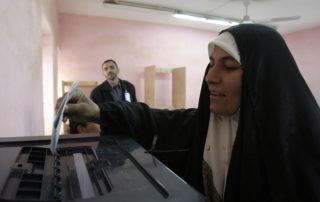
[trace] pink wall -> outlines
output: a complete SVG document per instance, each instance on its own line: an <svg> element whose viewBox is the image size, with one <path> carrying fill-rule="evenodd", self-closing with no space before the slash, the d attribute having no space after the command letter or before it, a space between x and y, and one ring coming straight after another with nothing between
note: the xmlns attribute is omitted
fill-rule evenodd
<svg viewBox="0 0 320 202"><path fill-rule="evenodd" d="M156 65L160 67L176 67L185 66L187 70L187 107L193 107L197 106L199 91L204 69L208 61L206 47L208 42L218 34L207 31L156 24L134 22L98 17L88 17L73 15L60 15L59 19L60 27L60 40L58 68L58 85L63 80L95 80L104 81L100 68L101 62L107 58L113 58L118 61L121 71L121 77L131 81L136 85L138 98L142 102L144 98L143 68L150 65ZM1 59L0 78L0 103L2 115L0 122L1 136L27 136L44 134L44 114L48 116L47 109L43 104L44 94L48 93L55 97L54 89L45 88L43 92L43 82L48 82L42 74L44 70L42 66L42 39L41 14L39 1L33 0L4 0L0 2L1 13L6 18L0 18L1 29L0 36L0 53ZM320 71L317 69L319 65L320 39L320 27L313 29L287 34L285 38L298 64L302 74L309 85L317 100L320 104ZM168 95L168 88L158 93L163 97ZM53 52L51 68L55 67L55 54ZM159 77L159 83L163 84L167 77ZM54 33L58 34L58 29L52 28ZM50 74L56 74L53 69Z"/></svg>
<svg viewBox="0 0 320 202"><path fill-rule="evenodd" d="M320 103L320 45L320 27L317 28L306 30L285 35L285 39L288 44L288 46L292 52L292 53L295 58L301 72L303 76L308 84L316 99L319 105Z"/></svg>
<svg viewBox="0 0 320 202"><path fill-rule="evenodd" d="M144 101L144 82L143 76L144 68L151 65L155 65L159 67L178 67L185 66L187 70L186 72L187 88L186 86L187 99L186 103L187 107L197 107L198 99L203 74L208 61L207 50L207 43L215 37L217 33L186 28L157 24L137 22L100 17L92 17L68 14L61 14L59 19L60 27L60 46L58 64L58 82L65 80L104 81L104 78L101 72L101 64L105 59L112 58L116 60L120 69L120 78L131 81L136 87L138 101ZM171 81L169 77L159 77L157 84L166 86L162 90L161 94L157 99L167 99L163 103L169 105L171 98L171 88L161 80Z"/></svg>
<svg viewBox="0 0 320 202"><path fill-rule="evenodd" d="M144 101L144 88L143 75L144 67L155 65L159 67L176 67L185 66L187 69L187 86L186 90L187 94L187 107L196 107L197 103L204 70L208 61L207 54L207 43L215 37L217 33L188 28L179 27L148 23L137 22L100 17L94 17L66 14L62 14L59 19L60 25L60 39L61 43L59 52L58 83L60 84L62 80L78 80L103 81L104 79L101 73L101 62L108 58L114 58L118 63L121 70L120 77L130 81L136 86L138 101ZM317 100L320 104L320 71L316 69L320 62L316 59L320 51L320 28L308 30L287 34L284 37L295 58L304 77L309 85ZM156 90L161 91L158 96L159 102L167 106L171 98L170 81L170 77L158 77L157 83L160 87Z"/></svg>

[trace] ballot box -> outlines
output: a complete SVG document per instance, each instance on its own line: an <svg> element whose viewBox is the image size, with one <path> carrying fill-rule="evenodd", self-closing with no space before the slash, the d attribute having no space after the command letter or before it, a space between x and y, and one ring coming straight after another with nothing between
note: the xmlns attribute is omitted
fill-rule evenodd
<svg viewBox="0 0 320 202"><path fill-rule="evenodd" d="M137 143L132 139L126 136L115 135L103 136L96 134L90 134L86 135L64 135L60 137L56 156L52 154L50 148L50 137L46 136L36 137L4 138L0 138L0 201L19 201L23 202L52 201L68 201L113 202L202 202L206 200L202 195L180 178L152 155L148 153Z"/></svg>

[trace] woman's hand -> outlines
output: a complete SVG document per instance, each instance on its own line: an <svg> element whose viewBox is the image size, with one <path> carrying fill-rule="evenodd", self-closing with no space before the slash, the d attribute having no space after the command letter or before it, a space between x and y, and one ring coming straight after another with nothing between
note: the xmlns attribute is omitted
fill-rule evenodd
<svg viewBox="0 0 320 202"><path fill-rule="evenodd" d="M97 104L96 104L84 94L81 90L77 89L76 89L66 106L65 108L63 121L65 121L68 119L79 122L92 122L99 123L100 121L100 110ZM57 100L57 102L54 110L58 110L60 106L63 99L63 97L62 97Z"/></svg>

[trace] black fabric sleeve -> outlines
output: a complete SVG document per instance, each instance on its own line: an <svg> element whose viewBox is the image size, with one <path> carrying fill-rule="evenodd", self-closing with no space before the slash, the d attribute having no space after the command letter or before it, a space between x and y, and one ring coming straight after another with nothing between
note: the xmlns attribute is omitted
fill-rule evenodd
<svg viewBox="0 0 320 202"><path fill-rule="evenodd" d="M115 134L128 135L132 137L143 146L147 150L154 149L150 151L177 174L181 176L183 175L189 153L191 143L195 133L194 120L197 109L161 110L163 109L152 109L147 105L143 103L132 103L119 101L121 102L112 102L104 103L99 105L101 112L101 125L107 129L107 134ZM156 136L157 141L153 149L152 147L152 143Z"/></svg>
<svg viewBox="0 0 320 202"><path fill-rule="evenodd" d="M101 126L106 128L108 134L116 134L129 135L135 138L140 143L147 148L151 146L152 139L156 134L158 137L158 141L157 146L159 146L163 149L171 149L187 147L190 142L190 132L192 132L194 115L195 115L197 109L186 109L172 110L152 109L147 105L143 103L132 103L121 101L116 102L106 102L99 105L101 112Z"/></svg>

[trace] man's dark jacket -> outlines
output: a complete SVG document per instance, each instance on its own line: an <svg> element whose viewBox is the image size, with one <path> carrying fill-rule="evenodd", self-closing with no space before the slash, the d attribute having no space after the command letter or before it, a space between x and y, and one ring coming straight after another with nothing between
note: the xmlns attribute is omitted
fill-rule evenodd
<svg viewBox="0 0 320 202"><path fill-rule="evenodd" d="M90 96L91 100L97 104L105 103L106 102L110 102L114 101L114 99L111 93L112 92L112 88L108 81L106 80L94 89L92 91ZM129 82L128 81L119 79L120 84L122 93L122 98L121 100L125 101L125 93L129 93L130 95L131 102L137 102L134 85ZM99 133L104 134L108 133L107 132L106 127L102 126L100 126L101 132Z"/></svg>
<svg viewBox="0 0 320 202"><path fill-rule="evenodd" d="M114 100L111 93L112 88L108 81L106 80L94 89L92 91L90 97L96 104L101 104L99 103L114 101ZM129 82L128 81L119 79L120 84L122 92L122 100L125 100L125 92L127 92L130 94L131 102L137 102L136 96L135 89L134 85Z"/></svg>

